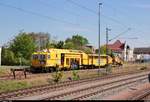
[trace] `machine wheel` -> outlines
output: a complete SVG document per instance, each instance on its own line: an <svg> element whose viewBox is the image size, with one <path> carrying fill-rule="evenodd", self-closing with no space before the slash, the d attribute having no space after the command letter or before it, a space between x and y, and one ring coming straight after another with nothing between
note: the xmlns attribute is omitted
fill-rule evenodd
<svg viewBox="0 0 150 102"><path fill-rule="evenodd" d="M34 68L35 67L30 67L30 71L31 73L35 73L36 72Z"/></svg>
<svg viewBox="0 0 150 102"><path fill-rule="evenodd" d="M52 73L54 72L54 68L51 67L50 70L51 74Z"/></svg>

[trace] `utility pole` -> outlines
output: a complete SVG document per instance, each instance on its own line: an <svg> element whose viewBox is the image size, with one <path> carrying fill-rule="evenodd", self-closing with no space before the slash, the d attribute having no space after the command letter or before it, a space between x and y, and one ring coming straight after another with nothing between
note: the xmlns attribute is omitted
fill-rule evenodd
<svg viewBox="0 0 150 102"><path fill-rule="evenodd" d="M108 44L109 40L108 36L108 32L112 30L108 28L106 28L106 55L109 55L108 54ZM108 56L106 58L106 60L107 65L106 72L108 68Z"/></svg>
<svg viewBox="0 0 150 102"><path fill-rule="evenodd" d="M98 17L99 15L98 23L99 27L98 25L99 30L98 37L98 44L99 48L98 46L99 50L98 63L99 64L98 75L100 72L100 15L101 7L102 3L99 3L99 10Z"/></svg>

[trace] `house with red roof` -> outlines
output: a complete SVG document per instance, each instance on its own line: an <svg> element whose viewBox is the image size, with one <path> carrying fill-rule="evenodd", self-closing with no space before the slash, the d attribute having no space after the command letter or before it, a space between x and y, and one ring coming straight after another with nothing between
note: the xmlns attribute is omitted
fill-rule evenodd
<svg viewBox="0 0 150 102"><path fill-rule="evenodd" d="M112 50L114 52L112 53L117 53L121 54L125 49L125 43L121 43L121 42L122 41L118 40L112 44L108 44L108 49Z"/></svg>
<svg viewBox="0 0 150 102"><path fill-rule="evenodd" d="M123 61L133 61L134 60L133 55L133 51L126 42L123 43L119 40L118 40L112 44L108 44L108 49L110 49L114 54L119 56L123 59L125 60Z"/></svg>
<svg viewBox="0 0 150 102"><path fill-rule="evenodd" d="M115 41L114 43L110 44L108 44L108 49L110 49L113 53L113 54L118 56L124 60L125 61L132 61L133 59L133 51L126 42L122 42L119 40ZM100 49L93 49L93 46L86 46L89 47L91 50L92 48L93 53L98 53L98 50Z"/></svg>

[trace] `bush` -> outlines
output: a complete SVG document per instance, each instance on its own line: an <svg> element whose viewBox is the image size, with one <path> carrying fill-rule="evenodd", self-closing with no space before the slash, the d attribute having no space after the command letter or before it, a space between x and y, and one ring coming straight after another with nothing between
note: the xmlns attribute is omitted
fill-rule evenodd
<svg viewBox="0 0 150 102"><path fill-rule="evenodd" d="M52 74L53 80L53 81L57 83L61 80L63 76L63 72L57 71L55 72L57 73Z"/></svg>
<svg viewBox="0 0 150 102"><path fill-rule="evenodd" d="M111 73L112 73L112 67L113 66L109 65L107 66L106 67L106 72Z"/></svg>
<svg viewBox="0 0 150 102"><path fill-rule="evenodd" d="M15 62L15 56L13 52L8 49L4 48L2 48L2 65L13 65Z"/></svg>
<svg viewBox="0 0 150 102"><path fill-rule="evenodd" d="M145 66L144 66L140 68L140 70L144 70L148 68Z"/></svg>
<svg viewBox="0 0 150 102"><path fill-rule="evenodd" d="M79 80L80 78L78 74L78 71L74 70L73 71L72 75L73 73L73 80Z"/></svg>

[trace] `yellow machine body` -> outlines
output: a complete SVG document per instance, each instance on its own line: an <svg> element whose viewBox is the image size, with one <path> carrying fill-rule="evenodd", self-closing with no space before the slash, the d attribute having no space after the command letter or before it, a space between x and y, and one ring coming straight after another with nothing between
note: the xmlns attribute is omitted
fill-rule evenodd
<svg viewBox="0 0 150 102"><path fill-rule="evenodd" d="M82 51L78 50L61 49L48 49L47 51L35 52L32 54L32 65L31 63L32 68L54 68L65 69L69 70L71 67L72 63L76 63L75 62L80 66L86 67L85 66L87 67L85 68L93 66L92 68L94 67L98 67L99 65L98 56L99 58L98 54L87 54ZM100 67L103 67L107 65L108 64L112 64L113 64L113 60L110 56L106 55L100 55ZM108 63L107 62L107 57L108 59ZM117 61L117 58L116 59Z"/></svg>

